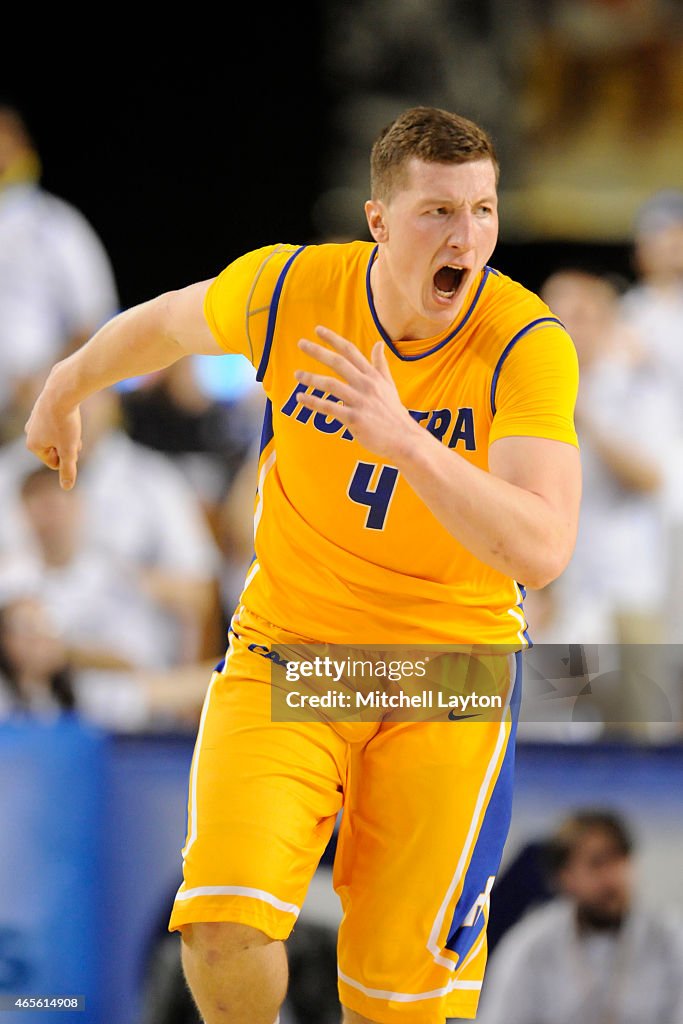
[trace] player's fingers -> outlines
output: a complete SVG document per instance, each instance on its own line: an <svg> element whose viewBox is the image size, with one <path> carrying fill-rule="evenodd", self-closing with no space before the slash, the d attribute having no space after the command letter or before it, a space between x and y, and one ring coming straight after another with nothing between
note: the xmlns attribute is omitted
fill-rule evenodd
<svg viewBox="0 0 683 1024"><path fill-rule="evenodd" d="M42 456L42 460L46 466L54 470L58 470L60 460L56 449L52 447Z"/></svg>
<svg viewBox="0 0 683 1024"><path fill-rule="evenodd" d="M362 372L349 360L341 354L302 337L297 345L301 351L332 369L349 382L357 386L361 386L369 365L365 360L365 368Z"/></svg>
<svg viewBox="0 0 683 1024"><path fill-rule="evenodd" d="M306 338L301 338L297 344L300 350L318 361L341 372L345 369L353 370L353 365L345 357L330 349Z"/></svg>
<svg viewBox="0 0 683 1024"><path fill-rule="evenodd" d="M386 380L393 380L386 357L385 346L383 341L379 341L375 343L371 352L371 360L372 364L382 375Z"/></svg>
<svg viewBox="0 0 683 1024"><path fill-rule="evenodd" d="M77 474L77 452L74 450L64 453L59 459L59 478L60 486L65 490L70 490L75 485Z"/></svg>
<svg viewBox="0 0 683 1024"><path fill-rule="evenodd" d="M38 458L44 465L53 470L57 470L59 466L59 457L54 447L38 447L27 444L28 450Z"/></svg>
<svg viewBox="0 0 683 1024"><path fill-rule="evenodd" d="M326 327L320 325L315 328L316 334L333 348L347 359L359 370L363 371L367 370L368 362L366 358L354 344L347 339Z"/></svg>
<svg viewBox="0 0 683 1024"><path fill-rule="evenodd" d="M307 393L300 393L297 397L299 402L306 407L323 414L328 417L337 419L342 423L346 425L350 416L350 412L349 408L340 402L322 398L306 392Z"/></svg>
<svg viewBox="0 0 683 1024"><path fill-rule="evenodd" d="M338 379L301 370L296 370L294 374L295 378L300 382L318 389L325 392L332 394L337 398L347 403L353 399L354 395L353 389L346 383Z"/></svg>
<svg viewBox="0 0 683 1024"><path fill-rule="evenodd" d="M26 446L27 450L37 457L44 465L51 469L56 470L59 464L59 458L56 449L53 447L38 446L31 443L27 438Z"/></svg>

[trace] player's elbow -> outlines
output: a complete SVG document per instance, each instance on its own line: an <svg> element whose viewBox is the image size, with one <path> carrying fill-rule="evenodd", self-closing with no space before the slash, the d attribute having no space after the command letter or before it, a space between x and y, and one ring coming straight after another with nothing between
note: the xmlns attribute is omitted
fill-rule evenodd
<svg viewBox="0 0 683 1024"><path fill-rule="evenodd" d="M535 558L528 568L524 580L525 585L532 589L541 589L556 580L566 568L571 558L574 546L574 536L569 539L560 538L542 548L540 557Z"/></svg>
<svg viewBox="0 0 683 1024"><path fill-rule="evenodd" d="M561 573L564 567L558 569L550 566L538 566L526 571L523 577L524 584L528 589L537 590L542 589L554 581Z"/></svg>

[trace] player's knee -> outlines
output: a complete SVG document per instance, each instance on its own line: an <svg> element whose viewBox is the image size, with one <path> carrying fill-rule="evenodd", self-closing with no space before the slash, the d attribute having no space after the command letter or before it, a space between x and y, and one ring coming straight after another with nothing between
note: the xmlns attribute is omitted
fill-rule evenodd
<svg viewBox="0 0 683 1024"><path fill-rule="evenodd" d="M182 928L182 942L184 952L200 958L209 966L220 964L235 954L266 945L275 941L259 929L235 922L203 922L186 925Z"/></svg>

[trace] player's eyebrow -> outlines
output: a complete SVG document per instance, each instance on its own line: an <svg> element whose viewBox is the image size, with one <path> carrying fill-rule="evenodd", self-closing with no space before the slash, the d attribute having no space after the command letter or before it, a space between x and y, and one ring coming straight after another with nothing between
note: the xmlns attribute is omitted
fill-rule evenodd
<svg viewBox="0 0 683 1024"><path fill-rule="evenodd" d="M452 206L465 205L469 200L463 199L457 201L453 198L439 197L426 197L420 201L420 205L429 206ZM478 197L472 201L472 205L487 204L493 204L497 202L497 195L494 193Z"/></svg>

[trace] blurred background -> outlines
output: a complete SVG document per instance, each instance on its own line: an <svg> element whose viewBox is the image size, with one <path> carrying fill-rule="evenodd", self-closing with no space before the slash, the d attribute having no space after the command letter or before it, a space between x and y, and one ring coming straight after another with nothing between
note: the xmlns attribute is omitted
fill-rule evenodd
<svg viewBox="0 0 683 1024"><path fill-rule="evenodd" d="M531 665L520 731L515 811L503 869L492 895L491 946L516 934L540 904L569 906L567 941L586 964L565 985L568 1000L518 1024L621 1019L630 996L621 981L622 946L638 923L651 948L678 949L680 930L651 933L654 920L683 911L679 862L683 851L683 411L683 7L680 0L437 0L331 0L297 6L295 14L256 15L238 34L209 19L151 38L112 18L105 36L78 47L63 24L44 53L26 56L30 27L18 28L0 74L0 839L0 993L85 993L87 1021L158 1024L196 1020L179 975L177 937L165 935L167 915L180 875L186 780L201 702L252 553L251 510L263 399L242 357L197 358L93 398L84 407L86 437L78 488L68 494L24 452L22 426L50 367L116 312L172 288L213 276L239 254L265 244L367 238L362 209L368 190L368 154L377 131L409 104L437 104L476 119L492 133L501 159L501 237L492 265L541 294L575 339L583 376L576 415L584 466L584 501L576 553L562 579L526 600L531 636L574 669L565 673ZM282 1024L337 1021L333 936L339 913L329 884L331 845L291 943L292 987ZM646 1011L650 1021L676 1024L683 1007L662 955L642 985L659 985L669 1002ZM564 859L548 871L546 854L577 810L604 815L574 822ZM592 897L571 879L572 858L600 876ZM493 991L485 1020L502 1022ZM618 814L633 843L603 817ZM636 864L629 884L618 865Z"/></svg>

